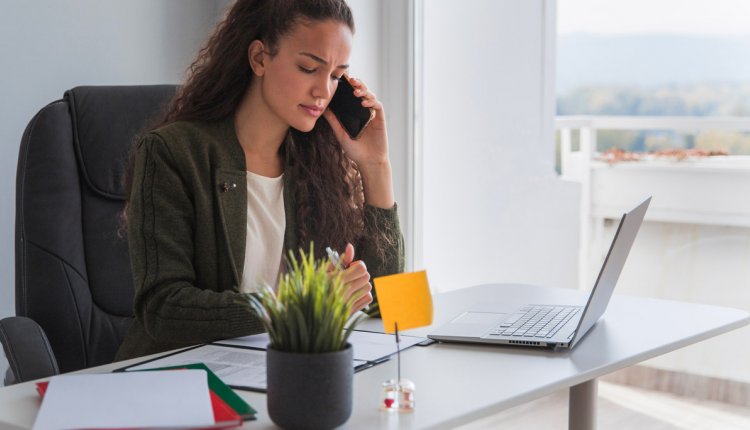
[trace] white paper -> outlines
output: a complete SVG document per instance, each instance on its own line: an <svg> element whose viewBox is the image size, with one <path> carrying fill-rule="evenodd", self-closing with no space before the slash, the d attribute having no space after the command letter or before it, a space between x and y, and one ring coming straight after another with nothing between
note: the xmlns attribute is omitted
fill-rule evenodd
<svg viewBox="0 0 750 430"><path fill-rule="evenodd" d="M378 361L391 355L396 354L397 350L395 339L395 335L382 333L353 330L349 338L349 342L353 345L354 350L353 355L356 360L373 362ZM214 343L221 344L254 348L265 349L269 343L269 339L267 333L222 340ZM426 338L406 335L400 335L400 348L403 350L427 339Z"/></svg>
<svg viewBox="0 0 750 430"><path fill-rule="evenodd" d="M356 330L351 333L348 341L353 345L355 358L360 360L371 361L377 361L391 355L396 354L397 350L395 335L373 332L358 331ZM400 341L399 345L401 350L405 349L425 340L427 338L411 336L399 335Z"/></svg>
<svg viewBox="0 0 750 430"><path fill-rule="evenodd" d="M139 428L180 427L184 428L210 426L215 423L211 404L206 372L202 370L180 370L124 373L59 375L51 378L34 425L33 430L84 428Z"/></svg>
<svg viewBox="0 0 750 430"><path fill-rule="evenodd" d="M255 350L229 347L211 344L201 346L125 369L129 370L139 370L199 363L203 363L228 385L266 390L266 357L265 350Z"/></svg>

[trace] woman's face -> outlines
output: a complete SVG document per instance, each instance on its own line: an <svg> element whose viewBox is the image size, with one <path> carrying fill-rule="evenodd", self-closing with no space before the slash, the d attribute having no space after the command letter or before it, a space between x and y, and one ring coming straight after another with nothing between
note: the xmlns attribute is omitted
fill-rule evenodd
<svg viewBox="0 0 750 430"><path fill-rule="evenodd" d="M288 125L298 130L306 132L311 130L329 103L337 87L339 80L348 67L349 56L351 51L352 32L345 24L332 20L299 23L287 34L279 39L276 55L265 57L263 80L261 86L262 97L272 112Z"/></svg>

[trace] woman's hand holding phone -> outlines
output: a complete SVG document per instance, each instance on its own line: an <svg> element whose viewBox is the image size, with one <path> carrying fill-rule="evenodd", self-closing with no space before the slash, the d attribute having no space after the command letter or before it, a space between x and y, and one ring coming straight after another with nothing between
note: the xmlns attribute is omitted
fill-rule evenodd
<svg viewBox="0 0 750 430"><path fill-rule="evenodd" d="M362 98L361 105L374 110L375 116L356 140L351 138L330 109L324 111L324 117L328 121L347 156L356 163L362 177L365 190L365 199L368 204L383 208L391 208L394 204L391 170L388 152L388 139L383 105L364 83L358 79L349 77L349 81L354 90L354 96Z"/></svg>
<svg viewBox="0 0 750 430"><path fill-rule="evenodd" d="M361 80L349 77L349 82L354 90L354 96L361 98L361 106L373 109L375 113L374 117L356 140L349 136L330 108L325 111L324 116L331 126L338 140L349 157L360 166L367 164L382 164L388 162L388 141L384 116L383 105ZM342 82L347 77L342 77Z"/></svg>

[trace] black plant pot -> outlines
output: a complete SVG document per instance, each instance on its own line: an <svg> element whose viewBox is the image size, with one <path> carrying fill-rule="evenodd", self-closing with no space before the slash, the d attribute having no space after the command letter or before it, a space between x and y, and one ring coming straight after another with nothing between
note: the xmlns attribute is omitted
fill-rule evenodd
<svg viewBox="0 0 750 430"><path fill-rule="evenodd" d="M267 350L267 404L269 416L276 425L286 429L332 429L348 421L352 411L353 363L353 347L348 343L346 348L340 351L325 353L293 353L275 350L269 346Z"/></svg>

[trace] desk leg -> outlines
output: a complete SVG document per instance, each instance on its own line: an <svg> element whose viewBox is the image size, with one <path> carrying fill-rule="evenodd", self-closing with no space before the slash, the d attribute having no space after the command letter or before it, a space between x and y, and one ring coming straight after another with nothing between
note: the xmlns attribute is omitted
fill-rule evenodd
<svg viewBox="0 0 750 430"><path fill-rule="evenodd" d="M569 392L569 430L594 430L596 426L597 392L597 380L593 379L586 382L570 387Z"/></svg>

